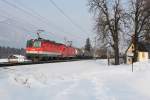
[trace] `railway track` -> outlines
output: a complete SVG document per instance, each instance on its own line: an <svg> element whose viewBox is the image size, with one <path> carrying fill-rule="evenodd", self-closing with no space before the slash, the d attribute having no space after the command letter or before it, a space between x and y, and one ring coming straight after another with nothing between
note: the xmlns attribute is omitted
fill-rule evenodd
<svg viewBox="0 0 150 100"><path fill-rule="evenodd" d="M33 62L29 62L15 63L8 63L10 62L6 63L0 63L0 67L5 67L18 66L29 65L40 64L53 63L66 62L77 61L86 60L90 60L88 59L70 59L68 60L55 60L47 61Z"/></svg>

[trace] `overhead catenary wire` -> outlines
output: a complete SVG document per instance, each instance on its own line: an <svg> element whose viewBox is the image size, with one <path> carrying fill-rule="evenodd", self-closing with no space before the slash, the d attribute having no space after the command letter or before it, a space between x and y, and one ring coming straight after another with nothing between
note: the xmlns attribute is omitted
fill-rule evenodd
<svg viewBox="0 0 150 100"><path fill-rule="evenodd" d="M35 25L33 25L30 23L27 24L29 25L25 25L25 23L20 22L18 17L17 20L12 17L7 17L10 16L10 15L1 9L0 10L3 14L4 15L0 15L1 16L5 18L6 19L8 20L7 21L12 21L10 23L14 22L17 24L13 25L6 22L6 21L7 20L1 22L1 23L5 23L14 28L17 27L19 29L23 30L23 31L28 33L29 34L24 34L28 37L33 38L33 33L32 35L31 30L34 31L32 29L34 28L31 28ZM60 34L61 35L58 35L51 31L46 32L44 33L49 33L53 35L51 36L53 40L53 37L57 37L57 39L62 40L64 39L64 36ZM13 28L14 32L17 32L15 28L15 31ZM28 26L32 26L32 27L30 27Z"/></svg>
<svg viewBox="0 0 150 100"><path fill-rule="evenodd" d="M42 17L41 15L30 9L28 9L31 10L33 13L27 11L25 10L23 8L17 6L17 5L13 4L14 3L8 2L7 0L2 0L5 3L21 11L24 13L31 16L34 16L34 18L37 18L39 21L42 21L43 23L48 24L46 22L49 22L50 23L50 21L43 21L43 19L46 19ZM64 32L64 33L68 33L57 27L57 29L58 29ZM74 36L79 38L78 36L76 36L73 34ZM54 34L51 34L54 35ZM61 37L64 38L64 37ZM35 13L33 14L33 13ZM40 17L41 17L41 18ZM56 26L56 25L55 25ZM80 38L81 38L81 37Z"/></svg>
<svg viewBox="0 0 150 100"><path fill-rule="evenodd" d="M3 13L3 15L0 15L1 16L7 19L14 20L16 23L25 24L25 23L21 22L22 19L18 18L17 17L15 18L8 13L6 13L6 11L1 9L0 9L0 12ZM27 25L26 25L28 28L32 29L32 28L36 28L37 29L38 27L31 23L27 23ZM8 16L9 16L9 17ZM28 25L28 26L27 25Z"/></svg>
<svg viewBox="0 0 150 100"><path fill-rule="evenodd" d="M82 32L86 34L88 33L79 25L68 16L56 3L52 0L48 0L61 14L68 19L69 22L75 26L73 27L75 27L81 31Z"/></svg>
<svg viewBox="0 0 150 100"><path fill-rule="evenodd" d="M19 22L17 20L10 18L3 15L0 15L1 16L7 19L8 19L0 23L4 23L8 25L11 25L11 27L18 27L20 29L24 31L29 31L30 30L24 27L22 25L17 25L16 23L15 25L11 25L11 22L17 22L19 24ZM31 34L27 34L30 35L30 37L32 37L32 35ZM8 21L10 22L9 24ZM10 21L12 21L10 22ZM16 31L16 30L15 30Z"/></svg>
<svg viewBox="0 0 150 100"><path fill-rule="evenodd" d="M26 6L26 8L22 3L18 3L22 5L21 6L28 10L29 11L31 11L34 15L38 15L36 16L42 19L41 20L45 21L45 22L48 26L49 24L54 26L54 28L55 28L61 32L62 34L62 32L65 33L70 33L68 34L72 35L77 38L83 38L81 37L83 36L74 34L71 32L69 32L58 26L51 21L45 17L41 15L41 14L30 8Z"/></svg>
<svg viewBox="0 0 150 100"><path fill-rule="evenodd" d="M40 21L43 19L39 17L37 19L37 16L34 12L34 14L23 8L13 3L8 1L9 0L1 0L10 6L16 9L18 10L16 11L21 11L21 12L26 14L31 16L29 17L34 17L34 18L39 20L37 21ZM48 32L48 33L52 33L53 36L53 33L56 35L55 32ZM69 38L67 36L63 36L62 39L64 39L65 37ZM70 38L75 38L74 35L73 37ZM84 37L83 36L83 35L78 35L81 36ZM80 36L80 38L80 39L82 38ZM79 39L79 38L77 38L75 39ZM16 18L17 18L17 17L16 16ZM42 21L43 22L45 21ZM44 24L45 24L46 23L44 23ZM37 25L38 25L38 24L37 23ZM57 36L57 38L58 38L58 37Z"/></svg>
<svg viewBox="0 0 150 100"><path fill-rule="evenodd" d="M6 0L1 0L10 6L12 6L14 8L19 10L28 15L33 16L34 16L34 19L36 17L37 18L36 16L29 12L28 12L25 10L17 6L12 3L11 3ZM52 32L50 33L53 33L53 34L50 35L57 35L55 34ZM41 19L38 18L38 20L42 21L41 20ZM32 26L36 26L34 25L32 24ZM58 34L57 37L58 39ZM62 36L61 38L63 38ZM28 24L29 24L29 23L28 22ZM60 38L60 37L59 36L59 38Z"/></svg>
<svg viewBox="0 0 150 100"><path fill-rule="evenodd" d="M4 25L4 23L11 26L11 27L14 33L15 31L15 33L18 32L16 28L17 26L17 28L22 30L26 32L30 32L30 30L25 27L21 25L18 25L20 22L17 22L19 21L5 16L4 15L0 15L1 16L7 18L7 21L2 21L4 22L0 23L1 25L3 23ZM30 33L24 35L28 37L26 38L30 37L28 38L33 38L32 34ZM19 23L17 24L15 24L14 26L13 22L17 23L15 22ZM55 33L52 32L47 32L53 34ZM24 39L26 40L25 37ZM9 20L9 24L8 22ZM13 42L15 42L14 40ZM10 21L11 21L11 22L10 23ZM17 42L16 41L16 43L17 43Z"/></svg>
<svg viewBox="0 0 150 100"><path fill-rule="evenodd" d="M33 34L29 32L31 32L31 29L33 29L33 27L34 25L30 24L29 22L28 25L22 25L26 23L23 23L19 21L18 19L17 20L13 18L7 17L11 15L8 15L9 14L3 11L0 8L1 12L4 12L3 15L0 15L1 17L4 17L5 19L8 19L0 23L4 23L14 28L13 30L14 30L14 32L17 32L15 28L21 29L23 31L26 32L27 34L25 34L27 37L33 38ZM12 22L15 22L15 24L12 24ZM32 26L32 28L28 26ZM7 14L7 15L4 15L4 14ZM8 23L9 20L9 23ZM9 24L9 23L11 23ZM36 27L36 26L35 26ZM37 28L36 28L37 29ZM14 29L15 29L15 30ZM51 33L52 33L52 32Z"/></svg>
<svg viewBox="0 0 150 100"><path fill-rule="evenodd" d="M5 22L1 23L0 24L4 24L12 27L10 27L11 29L10 33L11 31L11 33L15 33L15 34L18 33L18 29L20 29L24 31L28 31L28 29L26 29L26 28L19 25L14 25L11 23L16 21L8 18ZM6 38L9 42L14 42L18 44L19 43L21 42L17 39L14 39L10 41L10 36ZM27 40L25 39L29 37L30 38L34 37L30 34L23 34L27 37L21 39ZM10 21L11 21L11 22L10 23ZM9 22L9 23L8 24L8 22ZM17 28L17 29L16 30L16 28ZM14 36L15 36L16 35L14 35Z"/></svg>

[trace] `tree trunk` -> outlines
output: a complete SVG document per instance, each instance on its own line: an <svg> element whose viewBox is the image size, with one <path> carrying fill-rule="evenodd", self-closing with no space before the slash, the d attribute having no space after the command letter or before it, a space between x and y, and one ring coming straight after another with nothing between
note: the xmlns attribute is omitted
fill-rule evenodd
<svg viewBox="0 0 150 100"><path fill-rule="evenodd" d="M137 35L135 35L133 43L134 43L134 53L133 62L137 62L138 60L138 39Z"/></svg>
<svg viewBox="0 0 150 100"><path fill-rule="evenodd" d="M114 43L114 48L115 60L115 65L119 65L119 50L118 37L116 36Z"/></svg>
<svg viewBox="0 0 150 100"><path fill-rule="evenodd" d="M116 45L115 49L114 54L115 52L115 65L119 65L119 49ZM118 45L118 44L119 43L115 44Z"/></svg>

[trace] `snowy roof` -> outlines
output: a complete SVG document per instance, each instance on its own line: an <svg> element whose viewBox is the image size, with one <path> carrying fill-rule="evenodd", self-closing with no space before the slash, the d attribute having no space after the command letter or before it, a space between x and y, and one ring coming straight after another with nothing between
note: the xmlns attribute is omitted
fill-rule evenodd
<svg viewBox="0 0 150 100"><path fill-rule="evenodd" d="M14 56L18 58L25 58L25 56L14 54L15 55L11 55L9 56Z"/></svg>

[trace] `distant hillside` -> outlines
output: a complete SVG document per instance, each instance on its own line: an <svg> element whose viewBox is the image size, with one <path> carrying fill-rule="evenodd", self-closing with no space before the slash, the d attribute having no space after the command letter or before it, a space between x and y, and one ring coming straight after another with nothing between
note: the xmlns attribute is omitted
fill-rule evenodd
<svg viewBox="0 0 150 100"><path fill-rule="evenodd" d="M10 55L12 54L16 54L25 55L25 49L21 48L21 49L6 47L1 47L0 45L0 58L6 58Z"/></svg>

